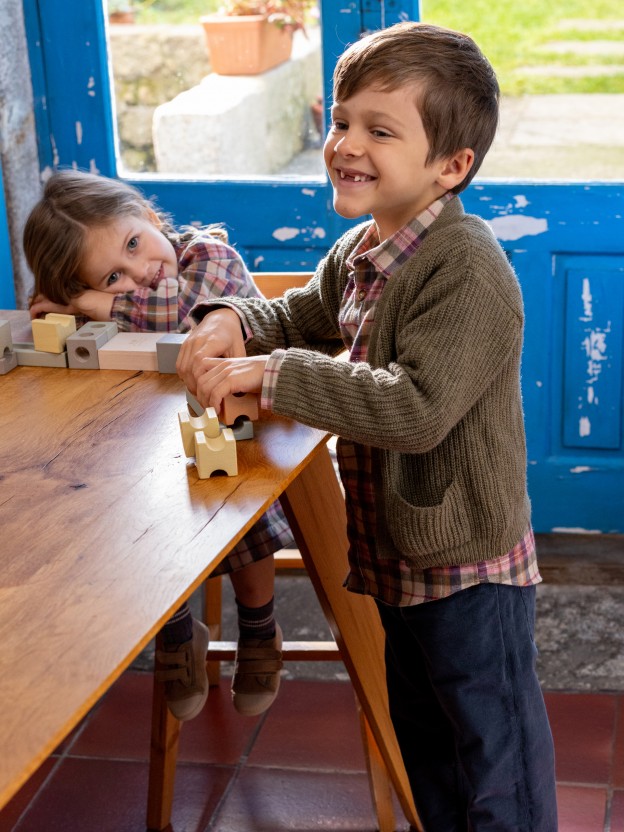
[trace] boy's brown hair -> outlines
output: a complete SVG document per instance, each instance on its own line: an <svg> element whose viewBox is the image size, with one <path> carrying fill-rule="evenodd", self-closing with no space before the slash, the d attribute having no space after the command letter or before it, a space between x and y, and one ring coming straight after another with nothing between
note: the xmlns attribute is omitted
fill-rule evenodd
<svg viewBox="0 0 624 832"><path fill-rule="evenodd" d="M463 148L471 148L475 155L473 165L464 180L452 190L455 194L464 190L477 172L494 138L498 124L500 90L493 68L474 41L467 35L437 26L413 22L405 22L372 33L351 45L338 60L333 77L333 96L335 102L345 101L366 87L376 87L382 90L392 91L406 84L417 84L419 88L415 103L418 108L429 144L427 163L447 158Z"/></svg>
<svg viewBox="0 0 624 832"><path fill-rule="evenodd" d="M132 216L153 219L165 236L173 242L179 237L166 215L161 212L137 189L122 181L72 169L55 172L46 182L42 198L35 206L28 217L23 234L23 247L28 264L35 278L33 297L42 294L52 302L65 305L88 288L80 278L80 269L85 251L86 232L92 228L105 227L121 217ZM218 226L208 226L212 235L227 242L227 233Z"/></svg>

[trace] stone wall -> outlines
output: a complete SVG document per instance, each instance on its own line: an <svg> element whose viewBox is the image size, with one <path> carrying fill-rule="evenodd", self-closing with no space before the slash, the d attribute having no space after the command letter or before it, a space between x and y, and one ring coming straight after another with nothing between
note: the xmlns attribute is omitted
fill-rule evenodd
<svg viewBox="0 0 624 832"><path fill-rule="evenodd" d="M281 173L295 158L320 138L314 127L311 109L321 92L321 70L320 37L318 30L312 30L308 37L296 32L290 59L265 72L255 75L227 76L211 73L199 83L156 109L153 126L156 163L158 172L214 176L255 176Z"/></svg>
<svg viewBox="0 0 624 832"><path fill-rule="evenodd" d="M23 226L33 205L40 197L41 187L33 108L33 97L24 24L22 0L2 0L2 10L0 16L0 155L2 162L3 178L17 308L24 308L32 288L32 276L28 268L23 254L21 242ZM0 265L0 280L8 278L8 271Z"/></svg>
<svg viewBox="0 0 624 832"><path fill-rule="evenodd" d="M121 156L124 168L134 171L154 171L155 163L152 142L152 117L157 106L175 97L181 92L198 84L211 70L202 27L198 25L163 25L113 24L109 26L109 35Z"/></svg>

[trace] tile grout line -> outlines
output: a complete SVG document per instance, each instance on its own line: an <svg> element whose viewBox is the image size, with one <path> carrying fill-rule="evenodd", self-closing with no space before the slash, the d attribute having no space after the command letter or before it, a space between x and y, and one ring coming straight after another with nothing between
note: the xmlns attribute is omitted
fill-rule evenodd
<svg viewBox="0 0 624 832"><path fill-rule="evenodd" d="M208 824L202 832L216 832L217 828L215 825L218 821L221 813L248 760L258 736L268 717L270 709L262 715L255 728L251 733L248 741L239 758L232 775L220 799L215 806L212 816Z"/></svg>
<svg viewBox="0 0 624 832"><path fill-rule="evenodd" d="M96 708L94 708L89 713L87 717L83 719L82 724L79 728L74 731L74 734L64 751L57 755L53 753L47 757L43 764L48 760L57 757L56 761L29 801L13 826L12 832L19 832L20 826L48 787L51 781L61 766L66 760L71 758L70 751L74 744L86 728L91 719L92 715Z"/></svg>

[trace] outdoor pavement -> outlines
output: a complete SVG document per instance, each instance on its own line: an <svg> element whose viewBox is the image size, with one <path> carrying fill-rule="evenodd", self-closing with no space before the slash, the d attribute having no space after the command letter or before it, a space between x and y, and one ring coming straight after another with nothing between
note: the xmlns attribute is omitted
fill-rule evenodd
<svg viewBox="0 0 624 832"><path fill-rule="evenodd" d="M533 178L545 180L624 180L624 94L595 94L591 95L540 95L505 98L501 101L500 123L496 138L479 172L480 178ZM281 171L281 175L323 175L324 169L319 137L317 145L305 151L294 159Z"/></svg>

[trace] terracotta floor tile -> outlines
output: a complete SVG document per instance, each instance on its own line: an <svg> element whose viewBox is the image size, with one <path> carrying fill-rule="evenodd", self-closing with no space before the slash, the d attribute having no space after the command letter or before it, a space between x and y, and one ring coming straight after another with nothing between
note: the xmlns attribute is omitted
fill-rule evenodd
<svg viewBox="0 0 624 832"><path fill-rule="evenodd" d="M557 780L563 782L605 784L609 782L615 726L616 696L608 694L581 694L547 693L545 697L555 745Z"/></svg>
<svg viewBox="0 0 624 832"><path fill-rule="evenodd" d="M293 680L282 684L278 698L268 713L249 757L250 764L267 766L364 771L365 763L354 694L350 683Z"/></svg>
<svg viewBox="0 0 624 832"><path fill-rule="evenodd" d="M610 819L610 832L624 832L624 791L620 790L616 790L613 794Z"/></svg>
<svg viewBox="0 0 624 832"><path fill-rule="evenodd" d="M147 764L139 762L126 762L102 760L66 759L14 832L91 832L135 832L146 829ZM230 779L232 771L224 768L204 766L179 766L176 778L176 795L172 819L173 828L178 832L203 832Z"/></svg>
<svg viewBox="0 0 624 832"><path fill-rule="evenodd" d="M559 823L558 832L603 832L604 828L607 793L605 789L577 786L558 786L557 790L559 817Z"/></svg>
<svg viewBox="0 0 624 832"><path fill-rule="evenodd" d="M243 717L236 712L232 704L229 679L222 679L219 687L211 687L207 703L200 715L193 720L182 726L179 755L181 761L201 762L226 765L234 765L251 744L261 718Z"/></svg>
<svg viewBox="0 0 624 832"><path fill-rule="evenodd" d="M616 732L613 757L612 784L615 788L624 788L624 696L620 695L617 699Z"/></svg>
<svg viewBox="0 0 624 832"><path fill-rule="evenodd" d="M22 814L36 794L39 788L46 778L58 760L54 758L48 758L30 779L18 792L0 812L0 832L11 832Z"/></svg>
<svg viewBox="0 0 624 832"><path fill-rule="evenodd" d="M250 767L243 771L229 793L215 825L211 828L211 832L280 832L285 829L300 832L310 832L322 829L330 829L334 832L374 832L377 827L365 774L324 773ZM397 831L409 828L403 818L397 818Z"/></svg>
<svg viewBox="0 0 624 832"><path fill-rule="evenodd" d="M82 756L131 760L149 760L152 687L152 674L126 671L114 684L94 711L85 727L70 748L71 756Z"/></svg>

